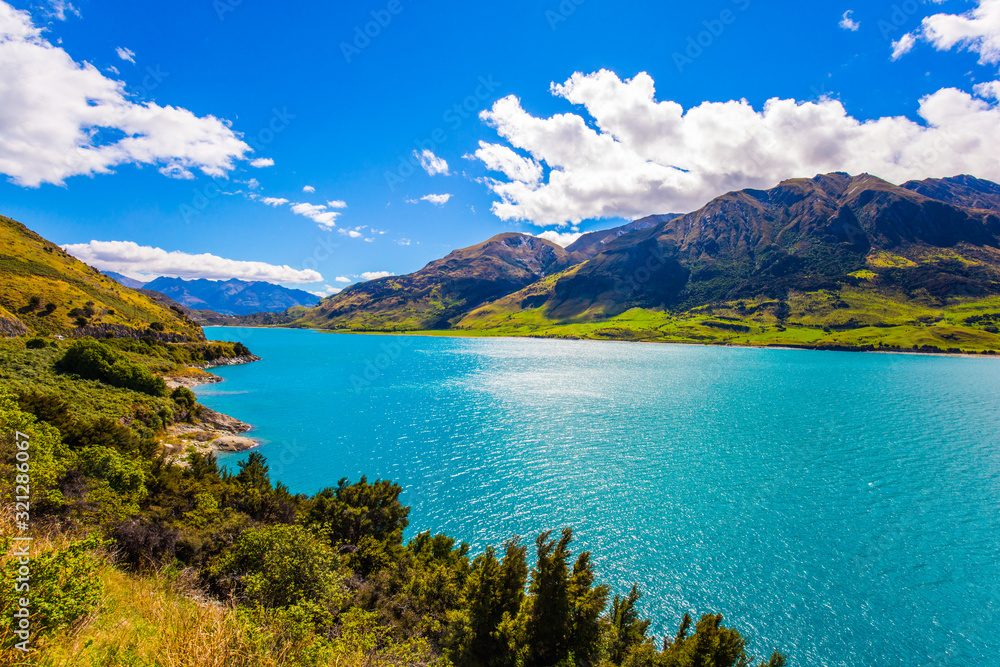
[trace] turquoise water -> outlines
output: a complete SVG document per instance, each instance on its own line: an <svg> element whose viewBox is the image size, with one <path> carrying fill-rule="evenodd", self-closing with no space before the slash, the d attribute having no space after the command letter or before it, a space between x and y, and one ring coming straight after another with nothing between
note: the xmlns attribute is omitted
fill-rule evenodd
<svg viewBox="0 0 1000 667"><path fill-rule="evenodd" d="M717 611L750 636L758 655L780 647L797 666L1000 666L1000 360L560 341L331 335L305 331L208 329L209 338L243 341L265 360L252 365L217 369L227 382L198 389L203 403L254 424L275 477L299 492L314 492L344 477L392 478L405 486L404 501L413 506L410 531L444 531L480 549L515 534L532 537L543 529L574 526L580 547L593 550L599 576L619 593L638 581L656 634L673 633L682 614Z"/></svg>

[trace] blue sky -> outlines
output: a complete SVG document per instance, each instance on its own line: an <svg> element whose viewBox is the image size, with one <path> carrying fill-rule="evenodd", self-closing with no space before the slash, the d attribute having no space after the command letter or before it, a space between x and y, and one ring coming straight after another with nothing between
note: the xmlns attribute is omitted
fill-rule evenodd
<svg viewBox="0 0 1000 667"><path fill-rule="evenodd" d="M416 0L280 3L243 0L176 0L170 3L75 2L0 2L0 87L21 91L0 115L0 210L101 268L219 278L259 276L324 293L377 272L407 273L451 251L504 231L577 233L647 214L691 210L730 188L767 185L828 169L869 170L890 180L966 173L1000 179L993 133L1000 131L997 107L1000 13L995 1L801 3L782 0L617 3L595 0L501 3L433 3ZM97 76L112 83L97 121L85 106L54 110L67 98L104 86ZM428 149L447 174L401 164ZM51 158L69 143L83 144L84 166ZM669 101L685 113L707 102L716 104L670 122ZM33 58L11 47L27 45L46 49L46 58ZM574 76L580 76L558 96L549 88ZM118 143L133 136L145 136L141 149ZM79 72L42 70L82 68L94 66L86 82ZM311 218L293 211L293 204L313 205ZM253 159L273 160L273 166L252 167ZM788 104L764 110L772 97Z"/></svg>

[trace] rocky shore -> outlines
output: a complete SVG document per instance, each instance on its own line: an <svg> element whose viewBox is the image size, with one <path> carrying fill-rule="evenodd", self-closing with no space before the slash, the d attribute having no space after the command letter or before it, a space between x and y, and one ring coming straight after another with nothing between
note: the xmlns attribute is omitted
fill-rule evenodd
<svg viewBox="0 0 1000 667"><path fill-rule="evenodd" d="M221 452L240 452L252 449L260 445L258 441L244 435L252 429L252 425L202 406L196 423L176 423L168 428L161 443L172 458L179 459L192 450L202 453ZM164 378L169 388L185 387L190 389L197 386L222 382L221 378L207 371L212 368L245 364L260 360L260 356L246 355L241 357L222 358L200 367L185 369L185 373L168 376Z"/></svg>

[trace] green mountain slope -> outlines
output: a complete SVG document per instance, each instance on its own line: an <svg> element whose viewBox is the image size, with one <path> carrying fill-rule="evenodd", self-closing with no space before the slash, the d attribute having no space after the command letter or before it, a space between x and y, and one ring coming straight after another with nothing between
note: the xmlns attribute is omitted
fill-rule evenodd
<svg viewBox="0 0 1000 667"><path fill-rule="evenodd" d="M89 335L100 337L110 333L117 337L138 337L149 335L162 340L203 340L204 336L199 326L177 312L158 304L147 296L125 287L67 254L60 248L13 220L0 215L0 335L22 335L30 332L46 335Z"/></svg>
<svg viewBox="0 0 1000 667"><path fill-rule="evenodd" d="M475 308L518 290L552 273L570 266L574 262L566 250L546 240L524 234L504 233L474 246L458 250L410 275L384 278L354 285L310 310L295 324L333 329L376 330L413 330L446 328Z"/></svg>
<svg viewBox="0 0 1000 667"><path fill-rule="evenodd" d="M457 323L455 328L469 331L748 344L798 344L815 347L925 347L949 350L996 350L1000 345L995 328L1000 318L1000 216L993 209L994 184L969 178L928 181L901 188L869 175L831 174L810 179L791 179L768 191L747 190L723 195L699 211L620 237L589 261L479 309ZM974 209L922 195L920 188L953 200L977 203Z"/></svg>

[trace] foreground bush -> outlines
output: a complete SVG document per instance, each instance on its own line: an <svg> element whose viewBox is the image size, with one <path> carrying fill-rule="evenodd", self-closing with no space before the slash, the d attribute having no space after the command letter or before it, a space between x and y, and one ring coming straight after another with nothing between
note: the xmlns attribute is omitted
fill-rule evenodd
<svg viewBox="0 0 1000 667"><path fill-rule="evenodd" d="M167 395L167 386L163 379L154 375L145 367L132 362L126 357L107 345L95 340L90 339L75 341L57 364L60 371L74 374L87 379L96 380L112 386L133 390L153 396L161 397Z"/></svg>

